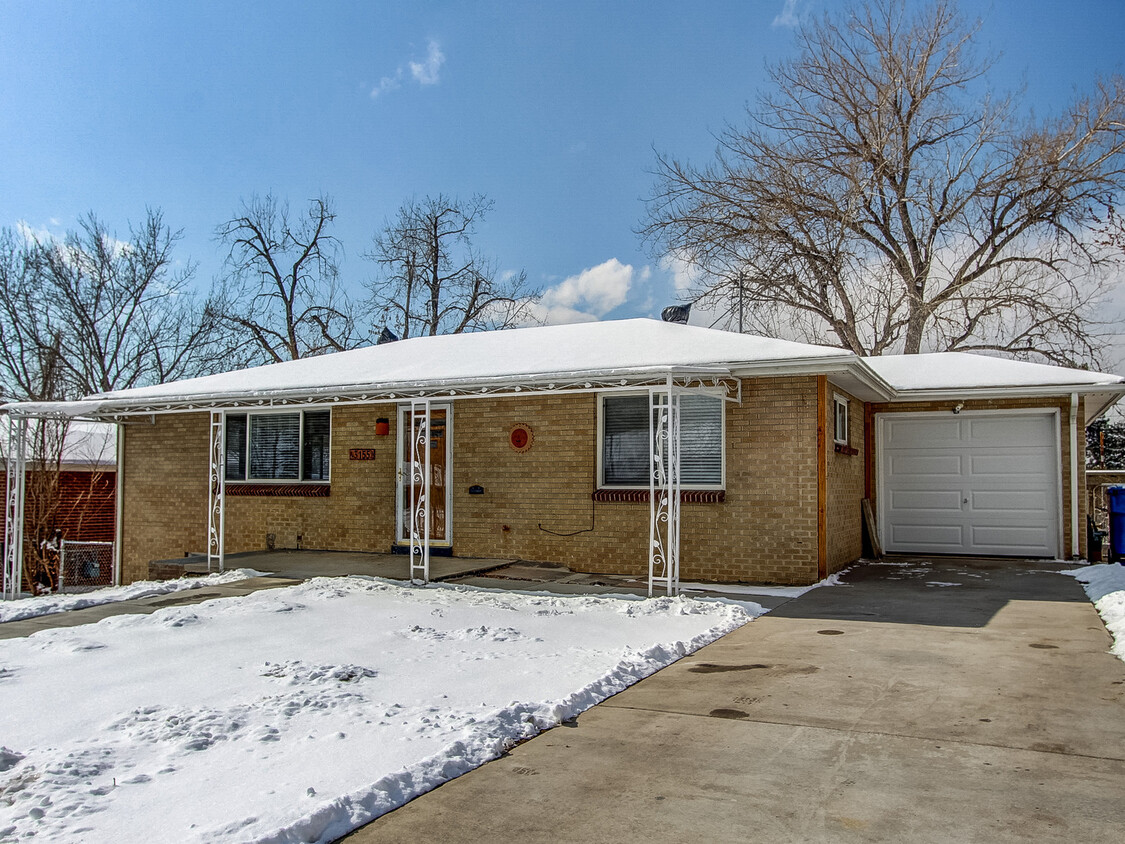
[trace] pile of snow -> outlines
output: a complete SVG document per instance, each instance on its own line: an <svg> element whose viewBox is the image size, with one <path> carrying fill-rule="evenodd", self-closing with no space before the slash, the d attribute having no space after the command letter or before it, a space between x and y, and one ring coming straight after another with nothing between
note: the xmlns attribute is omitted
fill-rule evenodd
<svg viewBox="0 0 1125 844"><path fill-rule="evenodd" d="M1110 651L1125 662L1125 566L1118 564L1098 564L1079 569L1060 573L1074 577L1082 583L1087 594L1115 641Z"/></svg>
<svg viewBox="0 0 1125 844"><path fill-rule="evenodd" d="M243 568L201 577L188 577L164 581L138 581L126 586L104 588L78 594L52 594L19 599L14 601L0 602L0 623L13 621L99 605L230 583L266 574L249 568Z"/></svg>
<svg viewBox="0 0 1125 844"><path fill-rule="evenodd" d="M814 589L824 586L847 586L841 578L856 567L853 565L833 574L818 582L807 586L766 586L747 584L680 582L681 591L688 593L702 592L771 597L797 598ZM759 607L755 613L759 614L763 611Z"/></svg>
<svg viewBox="0 0 1125 844"><path fill-rule="evenodd" d="M0 642L0 838L90 842L159 839L179 841L328 841L499 755L514 744L563 721L748 621L752 616L740 605L675 598L531 595L446 586L419 588L362 578L321 578L297 586L136 615Z"/></svg>

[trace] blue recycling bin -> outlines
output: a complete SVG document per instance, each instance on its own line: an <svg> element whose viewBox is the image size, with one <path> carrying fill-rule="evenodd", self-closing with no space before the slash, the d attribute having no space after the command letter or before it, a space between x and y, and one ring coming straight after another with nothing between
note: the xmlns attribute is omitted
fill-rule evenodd
<svg viewBox="0 0 1125 844"><path fill-rule="evenodd" d="M1110 552L1111 562L1116 562L1125 558L1125 486L1113 486L1106 489L1106 493L1109 515L1110 541Z"/></svg>

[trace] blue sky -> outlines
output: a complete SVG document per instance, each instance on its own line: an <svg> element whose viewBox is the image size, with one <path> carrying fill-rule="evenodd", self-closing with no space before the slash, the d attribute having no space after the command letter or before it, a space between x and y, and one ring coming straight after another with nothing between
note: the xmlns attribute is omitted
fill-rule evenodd
<svg viewBox="0 0 1125 844"><path fill-rule="evenodd" d="M213 228L236 212L243 197L271 191L298 206L314 195L331 195L339 215L335 231L346 249L343 279L357 288L373 269L362 257L375 231L411 196L485 193L496 203L476 242L505 269L526 270L531 283L546 288L553 319L650 316L675 299L672 278L635 235L651 185L655 149L702 163L712 155L715 133L740 117L765 80L765 65L792 53L792 20L842 6L837 0L745 0L741 2L255 2L59 2L0 0L0 227L18 224L61 234L91 209L121 234L151 206L163 209L168 224L184 231L177 257L198 262L202 287L222 268ZM1101 75L1123 72L1124 0L995 0L961 5L966 14L983 16L980 46L1003 53L993 79L996 89L1025 88L1025 104L1045 116Z"/></svg>

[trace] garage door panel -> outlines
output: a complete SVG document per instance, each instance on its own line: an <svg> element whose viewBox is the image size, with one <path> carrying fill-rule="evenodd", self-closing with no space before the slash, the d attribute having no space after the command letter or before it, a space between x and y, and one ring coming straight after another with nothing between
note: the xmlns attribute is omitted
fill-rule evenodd
<svg viewBox="0 0 1125 844"><path fill-rule="evenodd" d="M1057 419L1053 413L1017 412L1010 414L911 414L909 418L882 417L879 462L883 497L880 510L884 533L884 544L888 551L1033 556L1057 556L1060 520Z"/></svg>
<svg viewBox="0 0 1125 844"><path fill-rule="evenodd" d="M1048 490L990 489L992 490L974 490L969 493L970 509L973 513L982 516L1001 513L1022 515L1030 519L1049 519L1050 500Z"/></svg>
<svg viewBox="0 0 1125 844"><path fill-rule="evenodd" d="M991 549L994 554L1010 554L1014 551L1024 554L1033 554L1051 541L1047 528L1041 525L974 525L970 530L972 544L983 549Z"/></svg>
<svg viewBox="0 0 1125 844"><path fill-rule="evenodd" d="M1002 475L1017 477L1041 476L1050 468L1041 455L1020 450L1008 453L994 453L980 452L969 454L967 462L968 474L985 476Z"/></svg>
<svg viewBox="0 0 1125 844"><path fill-rule="evenodd" d="M950 455L905 453L899 452L890 455L890 474L909 477L922 475L935 476L960 477L963 473L962 461L959 454Z"/></svg>
<svg viewBox="0 0 1125 844"><path fill-rule="evenodd" d="M908 511L944 511L959 512L962 508L962 491L958 488L950 490L918 489L902 489L894 490L890 495L889 505L896 513L904 514Z"/></svg>
<svg viewBox="0 0 1125 844"><path fill-rule="evenodd" d="M957 525L907 524L894 525L891 532L891 538L894 544L901 546L906 550L926 548L945 549L952 553L957 553L956 549L963 547L965 540L964 527Z"/></svg>
<svg viewBox="0 0 1125 844"><path fill-rule="evenodd" d="M950 416L942 419L892 419L887 422L887 439L894 442L897 447L922 448L958 444L963 441L963 431L959 420Z"/></svg>
<svg viewBox="0 0 1125 844"><path fill-rule="evenodd" d="M1022 417L1002 416L977 417L966 417L966 439L978 447L1005 447L1017 442L1033 446L1052 446L1054 436L1053 418L1044 416L1026 416Z"/></svg>

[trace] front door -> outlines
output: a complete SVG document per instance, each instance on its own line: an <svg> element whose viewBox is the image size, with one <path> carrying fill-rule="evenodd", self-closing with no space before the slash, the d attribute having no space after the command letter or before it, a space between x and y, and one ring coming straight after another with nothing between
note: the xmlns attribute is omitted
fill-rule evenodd
<svg viewBox="0 0 1125 844"><path fill-rule="evenodd" d="M432 505L430 533L431 545L447 546L451 545L450 515L451 415L449 405L431 405L428 444L430 463L430 493ZM423 423L422 419L416 417L412 422L410 405L399 408L398 442L397 499L396 515L398 543L406 545L410 543L411 463ZM417 482L414 489L415 502L421 499L423 485ZM425 458L420 454L416 457L421 463Z"/></svg>

